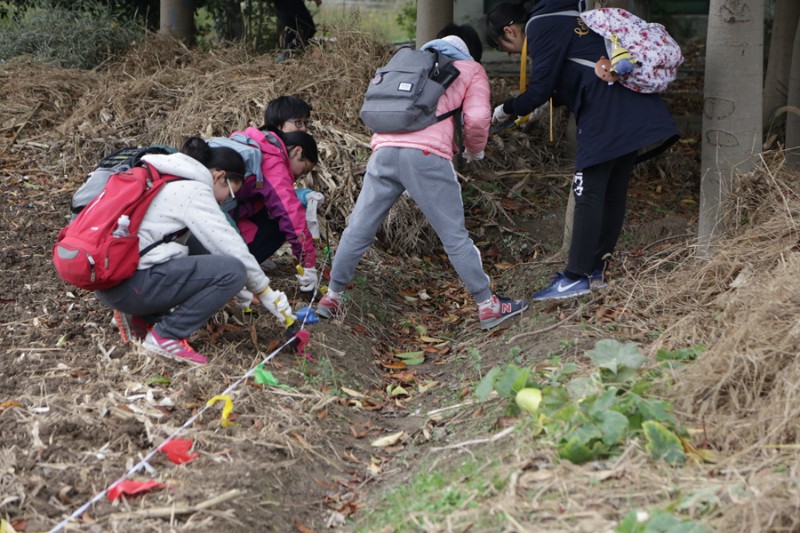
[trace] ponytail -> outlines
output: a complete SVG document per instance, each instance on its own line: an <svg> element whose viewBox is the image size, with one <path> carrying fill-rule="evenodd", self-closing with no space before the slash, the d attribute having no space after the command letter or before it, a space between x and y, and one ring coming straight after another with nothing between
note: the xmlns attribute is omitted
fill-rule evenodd
<svg viewBox="0 0 800 533"><path fill-rule="evenodd" d="M197 160L209 169L213 169L226 171L230 179L237 181L243 181L246 171L245 163L240 155L236 150L226 147L212 147L205 141L199 137L189 137L184 143L180 150L180 152Z"/></svg>

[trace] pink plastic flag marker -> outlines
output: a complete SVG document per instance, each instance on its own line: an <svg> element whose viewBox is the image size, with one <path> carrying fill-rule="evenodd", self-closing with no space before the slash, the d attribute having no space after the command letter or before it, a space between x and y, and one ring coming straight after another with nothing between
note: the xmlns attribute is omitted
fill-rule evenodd
<svg viewBox="0 0 800 533"><path fill-rule="evenodd" d="M304 357L308 360L312 362L317 362L309 353L302 351L308 343L310 339L311 335L309 331L304 328L296 333L296 337L298 341L296 348L296 353Z"/></svg>

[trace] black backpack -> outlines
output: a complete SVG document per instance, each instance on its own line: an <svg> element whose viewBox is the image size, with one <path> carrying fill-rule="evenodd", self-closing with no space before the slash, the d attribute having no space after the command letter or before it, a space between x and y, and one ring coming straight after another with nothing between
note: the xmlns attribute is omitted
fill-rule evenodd
<svg viewBox="0 0 800 533"><path fill-rule="evenodd" d="M400 47L386 65L377 69L376 74L368 86L360 113L360 117L367 127L377 133L399 133L417 131L455 115L459 111L460 107L438 116L436 112L439 99L448 87L459 76L459 71L453 64L454 60L433 49L417 50L410 47Z"/></svg>
<svg viewBox="0 0 800 533"><path fill-rule="evenodd" d="M71 213L72 220L102 191L111 175L128 170L138 165L145 154L169 154L177 152L173 148L161 145L153 145L142 147L125 147L110 154L101 159L96 169L89 173L83 184L76 191L72 197L70 209Z"/></svg>

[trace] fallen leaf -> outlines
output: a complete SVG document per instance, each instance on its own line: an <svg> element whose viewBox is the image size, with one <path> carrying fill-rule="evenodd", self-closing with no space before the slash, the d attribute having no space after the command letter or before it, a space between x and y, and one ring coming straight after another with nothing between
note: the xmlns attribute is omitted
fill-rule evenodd
<svg viewBox="0 0 800 533"><path fill-rule="evenodd" d="M361 393L346 387L341 387L341 391L351 397L356 398L365 398L365 395Z"/></svg>
<svg viewBox="0 0 800 533"><path fill-rule="evenodd" d="M398 443L405 435L405 431L400 431L377 439L370 443L374 447L384 447L391 446Z"/></svg>
<svg viewBox="0 0 800 533"><path fill-rule="evenodd" d="M0 409L5 409L15 407L22 407L21 403L17 401L6 401L2 403L0 403Z"/></svg>
<svg viewBox="0 0 800 533"><path fill-rule="evenodd" d="M298 517L294 517L294 525L298 532L301 533L315 533L314 529L309 528L302 523Z"/></svg>
<svg viewBox="0 0 800 533"><path fill-rule="evenodd" d="M428 335L423 335L419 337L419 340L423 342L428 343L434 344L443 342L443 340L427 336Z"/></svg>
<svg viewBox="0 0 800 533"><path fill-rule="evenodd" d="M398 359L415 359L420 356L423 355L423 352L405 352L401 353L397 353L393 355Z"/></svg>
<svg viewBox="0 0 800 533"><path fill-rule="evenodd" d="M419 383L418 386L418 392L423 393L429 390L439 384L439 382L431 380L428 380L423 383Z"/></svg>
<svg viewBox="0 0 800 533"><path fill-rule="evenodd" d="M402 361L393 361L391 362L382 362L381 365L385 368L392 370L401 370L407 367L406 363Z"/></svg>
<svg viewBox="0 0 800 533"><path fill-rule="evenodd" d="M411 370L405 370L407 371L395 372L397 373L386 374L386 377L393 379L402 383L410 383L416 381L416 377L415 373Z"/></svg>
<svg viewBox="0 0 800 533"><path fill-rule="evenodd" d="M394 397L401 396L410 396L410 394L402 386L398 385L391 390L390 395L390 396Z"/></svg>

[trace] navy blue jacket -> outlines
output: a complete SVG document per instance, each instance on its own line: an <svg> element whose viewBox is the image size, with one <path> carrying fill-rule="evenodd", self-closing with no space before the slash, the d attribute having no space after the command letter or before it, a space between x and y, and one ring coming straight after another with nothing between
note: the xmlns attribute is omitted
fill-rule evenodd
<svg viewBox="0 0 800 533"><path fill-rule="evenodd" d="M636 93L616 83L611 86L596 76L593 69L567 59L573 57L596 61L602 56L608 57L603 38L588 29L578 17L556 15L534 20L527 24L528 53L532 66L526 91L513 100L513 114L524 116L545 103L552 96L556 102L567 106L576 117L577 137L576 169L580 170L593 165L605 162L679 134L674 121L659 95ZM541 0L531 12L529 17L553 12L576 10L577 0ZM512 111L505 104L506 111Z"/></svg>

